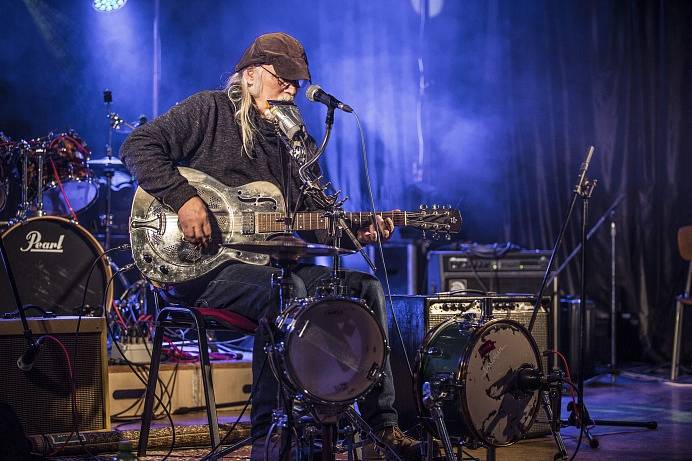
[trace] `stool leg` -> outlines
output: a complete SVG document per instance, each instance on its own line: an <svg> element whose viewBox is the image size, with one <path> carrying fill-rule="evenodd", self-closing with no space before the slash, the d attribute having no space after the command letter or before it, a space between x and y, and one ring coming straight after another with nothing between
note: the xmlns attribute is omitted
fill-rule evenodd
<svg viewBox="0 0 692 461"><path fill-rule="evenodd" d="M153 409L160 362L164 327L157 323L152 353L152 360L149 372L145 397L145 401L138 444L138 456L143 458L146 454L151 423L153 417Z"/></svg>
<svg viewBox="0 0 692 461"><path fill-rule="evenodd" d="M676 304L676 309L674 329L673 349L672 356L670 381L676 381L678 377L681 342L681 338L683 318L683 311L684 307L682 303L678 301Z"/></svg>
<svg viewBox="0 0 692 461"><path fill-rule="evenodd" d="M220 444L220 440L214 391L213 390L212 372L208 350L208 344L206 334L206 329L203 325L203 319L198 319L197 325L198 337L198 341L200 356L201 370L205 397L207 408L208 424L209 424L212 449L214 449Z"/></svg>

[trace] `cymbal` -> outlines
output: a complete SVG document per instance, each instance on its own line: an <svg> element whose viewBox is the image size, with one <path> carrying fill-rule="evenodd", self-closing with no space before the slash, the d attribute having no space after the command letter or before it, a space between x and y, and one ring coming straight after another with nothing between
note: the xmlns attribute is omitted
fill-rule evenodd
<svg viewBox="0 0 692 461"><path fill-rule="evenodd" d="M331 256L352 254L354 251L327 245L308 243L301 239L291 236L282 236L276 239L265 241L240 242L222 243L221 246L237 250L263 254L268 255L276 259L292 259L296 260L308 256Z"/></svg>
<svg viewBox="0 0 692 461"><path fill-rule="evenodd" d="M107 166L112 165L123 165L122 161L120 159L113 157L110 158L106 157L107 158L92 159L88 160L87 164L92 165L103 165Z"/></svg>

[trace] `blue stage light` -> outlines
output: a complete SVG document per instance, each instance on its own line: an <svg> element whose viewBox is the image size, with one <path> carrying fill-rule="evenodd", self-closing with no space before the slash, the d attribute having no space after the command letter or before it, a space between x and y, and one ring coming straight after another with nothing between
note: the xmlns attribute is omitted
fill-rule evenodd
<svg viewBox="0 0 692 461"><path fill-rule="evenodd" d="M111 12L117 10L121 8L126 4L127 0L93 0L92 5L95 10L99 12Z"/></svg>

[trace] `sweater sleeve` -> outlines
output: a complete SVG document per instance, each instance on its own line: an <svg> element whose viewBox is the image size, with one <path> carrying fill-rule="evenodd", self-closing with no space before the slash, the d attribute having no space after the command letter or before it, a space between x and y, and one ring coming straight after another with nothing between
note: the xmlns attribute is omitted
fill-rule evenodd
<svg viewBox="0 0 692 461"><path fill-rule="evenodd" d="M122 145L120 152L121 159L138 182L139 186L176 211L188 200L198 193L179 172L175 165L183 162L197 150L202 142L207 128L208 114L214 103L213 99L207 91L191 96L148 124L136 128Z"/></svg>

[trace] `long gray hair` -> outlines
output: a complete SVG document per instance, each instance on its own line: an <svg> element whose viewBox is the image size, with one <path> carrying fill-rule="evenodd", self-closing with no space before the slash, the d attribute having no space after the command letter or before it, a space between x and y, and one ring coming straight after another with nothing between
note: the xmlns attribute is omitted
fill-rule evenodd
<svg viewBox="0 0 692 461"><path fill-rule="evenodd" d="M259 78L256 85L251 89L247 82L244 72L240 71L233 74L227 81L224 88L228 97L234 106L234 117L236 122L240 128L243 147L241 155L244 154L252 158L255 138L258 129L254 121L251 113L254 103L253 96L259 94L261 90L262 81Z"/></svg>

